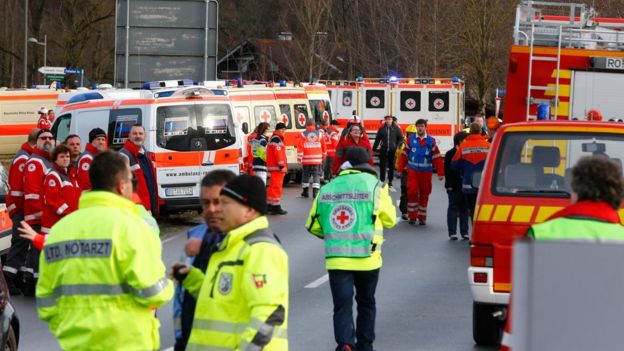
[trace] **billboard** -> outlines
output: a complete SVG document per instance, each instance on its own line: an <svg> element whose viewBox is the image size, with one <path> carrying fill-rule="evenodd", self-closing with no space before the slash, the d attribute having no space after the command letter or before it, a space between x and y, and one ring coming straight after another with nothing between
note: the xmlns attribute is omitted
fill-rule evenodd
<svg viewBox="0 0 624 351"><path fill-rule="evenodd" d="M218 1L214 0L117 0L116 5L115 82L115 86L133 88L141 86L142 82L165 80L192 79L197 81L216 80L216 71L218 40Z"/></svg>

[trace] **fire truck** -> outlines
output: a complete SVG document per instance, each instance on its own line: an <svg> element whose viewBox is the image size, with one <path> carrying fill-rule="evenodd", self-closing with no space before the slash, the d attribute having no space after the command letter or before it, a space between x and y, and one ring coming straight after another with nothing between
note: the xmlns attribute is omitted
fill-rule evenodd
<svg viewBox="0 0 624 351"><path fill-rule="evenodd" d="M511 48L507 78L504 115L503 119L505 123L525 121L535 119L570 119L585 120L590 111L599 111L604 120L615 120L624 119L624 110L621 105L624 100L624 30L624 19L598 17L595 11L584 4L524 1L517 6L514 33L514 44Z"/></svg>
<svg viewBox="0 0 624 351"><path fill-rule="evenodd" d="M355 81L324 81L331 95L331 102L336 118L343 126L350 117L357 114L362 120L366 131L372 139L383 122L384 116L389 115L395 116L402 129L422 118L428 120L428 134L435 137L441 151L445 152L453 147L453 135L458 132L465 115L464 108L464 97L465 85L463 81L457 77L451 78L391 78L362 78Z"/></svg>

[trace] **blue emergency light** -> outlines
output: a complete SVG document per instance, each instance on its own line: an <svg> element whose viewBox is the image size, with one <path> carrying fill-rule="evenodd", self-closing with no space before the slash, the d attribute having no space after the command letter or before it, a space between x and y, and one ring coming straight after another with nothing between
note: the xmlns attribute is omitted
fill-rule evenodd
<svg viewBox="0 0 624 351"><path fill-rule="evenodd" d="M287 85L286 80L283 80L283 79L279 81L279 86L282 87L286 87Z"/></svg>
<svg viewBox="0 0 624 351"><path fill-rule="evenodd" d="M88 93L84 93L76 95L70 98L67 103L69 104L77 102L89 101L90 100L103 99L103 97L100 93L96 92L86 92Z"/></svg>

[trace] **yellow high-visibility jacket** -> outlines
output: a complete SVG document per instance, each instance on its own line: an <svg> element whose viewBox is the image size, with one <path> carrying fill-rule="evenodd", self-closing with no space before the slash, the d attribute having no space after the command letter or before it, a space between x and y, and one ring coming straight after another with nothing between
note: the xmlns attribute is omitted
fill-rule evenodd
<svg viewBox="0 0 624 351"><path fill-rule="evenodd" d="M191 333L186 350L249 350L284 351L288 350L287 333L288 291L288 258L286 253L272 234L268 230L268 220L263 215L227 233L218 251L211 256L205 277L198 268L192 268L182 285L198 299Z"/></svg>
<svg viewBox="0 0 624 351"><path fill-rule="evenodd" d="M103 191L90 191L82 194L78 210L57 222L49 234L40 257L39 279L36 289L37 305L39 318L47 323L63 350L156 350L160 348L159 333L160 322L155 318L152 308L165 304L173 296L173 283L166 278L166 270L161 258L162 249L160 240L141 217L134 203L114 193Z"/></svg>

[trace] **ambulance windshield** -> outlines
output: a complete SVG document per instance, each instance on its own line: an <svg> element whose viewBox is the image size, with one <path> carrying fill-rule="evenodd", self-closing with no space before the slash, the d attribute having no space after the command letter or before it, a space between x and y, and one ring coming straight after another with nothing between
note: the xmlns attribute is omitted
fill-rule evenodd
<svg viewBox="0 0 624 351"><path fill-rule="evenodd" d="M539 133L509 133L504 136L495 166L495 172L492 192L501 195L541 197L569 197L572 191L570 185L571 169L582 156L601 155L609 158L621 166L624 158L624 135L619 135L588 133Z"/></svg>
<svg viewBox="0 0 624 351"><path fill-rule="evenodd" d="M310 99L309 101L314 119L317 124L320 124L323 119L330 121L332 120L333 113L332 113L330 101L326 99Z"/></svg>
<svg viewBox="0 0 624 351"><path fill-rule="evenodd" d="M231 110L228 104L195 104L191 105L164 106L157 109L157 145L165 149L176 151L213 151L227 147L235 143L236 139Z"/></svg>

